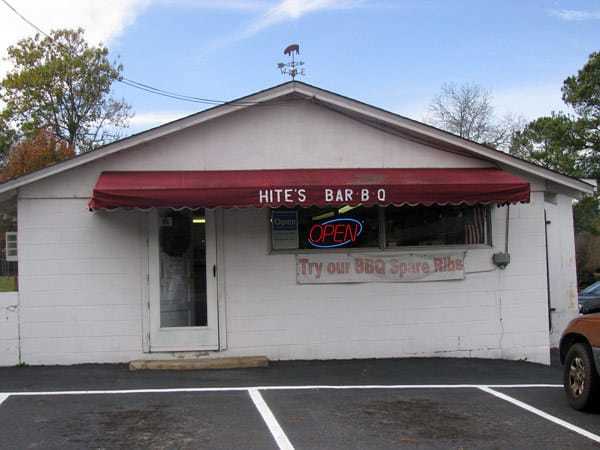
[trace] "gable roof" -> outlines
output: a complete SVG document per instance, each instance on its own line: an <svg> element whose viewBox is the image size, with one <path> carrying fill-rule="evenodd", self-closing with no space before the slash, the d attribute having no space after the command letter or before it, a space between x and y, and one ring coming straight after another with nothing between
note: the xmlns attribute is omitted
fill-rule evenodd
<svg viewBox="0 0 600 450"><path fill-rule="evenodd" d="M300 81L290 81L202 111L111 143L92 151L5 182L0 185L0 194L6 194L20 187L141 144L160 138L231 113L274 101L294 97L304 98L338 113L345 115L387 132L420 142L439 149L492 162L502 166L545 179L578 192L589 194L594 193L594 186L583 181L540 166L487 146L457 136L453 134L397 114Z"/></svg>

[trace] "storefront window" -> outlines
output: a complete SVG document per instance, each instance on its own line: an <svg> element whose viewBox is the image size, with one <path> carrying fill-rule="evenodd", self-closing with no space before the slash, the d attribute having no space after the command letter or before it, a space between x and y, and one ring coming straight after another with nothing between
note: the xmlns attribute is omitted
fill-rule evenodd
<svg viewBox="0 0 600 450"><path fill-rule="evenodd" d="M347 248L371 248L419 246L468 245L489 244L489 208L485 206L439 206L365 207L360 206L351 206L319 208L318 207L289 209L283 208L272 210L271 219L272 250L285 250L302 249L321 250Z"/></svg>
<svg viewBox="0 0 600 450"><path fill-rule="evenodd" d="M487 243L488 208L481 206L433 206L429 207L419 206L405 206L401 207L387 207L385 213L386 247L411 246L448 245L474 245Z"/></svg>
<svg viewBox="0 0 600 450"><path fill-rule="evenodd" d="M379 247L379 223L377 207L355 207L345 206L340 208L299 208L298 213L299 247L300 249L352 248Z"/></svg>

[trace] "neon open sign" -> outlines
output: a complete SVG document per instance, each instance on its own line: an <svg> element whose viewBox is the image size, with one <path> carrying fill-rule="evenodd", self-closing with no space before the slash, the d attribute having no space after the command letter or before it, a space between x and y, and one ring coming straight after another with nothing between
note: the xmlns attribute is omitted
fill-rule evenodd
<svg viewBox="0 0 600 450"><path fill-rule="evenodd" d="M313 224L308 233L308 241L310 245L316 248L332 248L343 247L354 243L363 232L363 225L359 220L352 218L336 218L320 223Z"/></svg>

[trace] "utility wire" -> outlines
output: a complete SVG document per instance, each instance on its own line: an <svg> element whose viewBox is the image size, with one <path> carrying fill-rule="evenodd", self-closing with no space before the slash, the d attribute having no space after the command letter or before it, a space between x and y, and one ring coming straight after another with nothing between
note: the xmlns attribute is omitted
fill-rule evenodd
<svg viewBox="0 0 600 450"><path fill-rule="evenodd" d="M196 97L165 90L124 77L121 77L116 80L127 86L132 87L145 92L177 100L213 106L227 104L243 106L251 106L262 105L267 106L263 102L241 101L228 101L211 99ZM47 33L35 24L29 20L23 15L6 0L0 0L20 18L29 25L43 35L52 40L53 38ZM284 100L276 103L286 103L290 100ZM270 101L270 104L275 103Z"/></svg>
<svg viewBox="0 0 600 450"><path fill-rule="evenodd" d="M159 95L178 100L216 106L214 105L230 104L244 106L254 106L259 105L268 106L262 102L258 102L238 100L228 101L203 98L181 94L161 89L124 77L118 81L125 85L154 94ZM291 100L279 100L281 101L271 102L268 104L289 102Z"/></svg>
<svg viewBox="0 0 600 450"><path fill-rule="evenodd" d="M201 98L190 96L169 91L161 89L133 80L123 77L121 81L125 84L143 90L151 91L153 93L162 94L174 97L178 99L189 101L197 102L201 102L211 104L217 104L226 103L226 101Z"/></svg>
<svg viewBox="0 0 600 450"><path fill-rule="evenodd" d="M266 102L256 101L234 100L229 101L208 99L180 94L174 92L161 89L123 77L116 81L118 81L123 84L149 93L177 100L200 104L212 106L224 105L243 106L261 106L265 107L277 104L286 104L299 99L294 97Z"/></svg>
<svg viewBox="0 0 600 450"><path fill-rule="evenodd" d="M24 21L42 34L50 38L50 36L41 29L35 25L35 24L30 21L18 11L9 3L5 0L0 0L8 7L18 16Z"/></svg>
<svg viewBox="0 0 600 450"><path fill-rule="evenodd" d="M123 80L119 80L122 84L138 89L142 91L157 95L182 101L212 105L218 105L223 103L201 101L194 99L190 97L179 95L180 94L171 93L153 88L147 88L125 78L121 79Z"/></svg>

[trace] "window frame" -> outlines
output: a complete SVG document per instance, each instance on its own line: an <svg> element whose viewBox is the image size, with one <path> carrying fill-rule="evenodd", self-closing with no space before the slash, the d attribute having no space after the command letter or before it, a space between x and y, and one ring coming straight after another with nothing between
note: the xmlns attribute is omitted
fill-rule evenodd
<svg viewBox="0 0 600 450"><path fill-rule="evenodd" d="M5 234L5 261L10 262L18 262L19 257L18 250L18 232L14 231L6 231Z"/></svg>
<svg viewBox="0 0 600 450"><path fill-rule="evenodd" d="M372 247L353 247L322 249L317 248L277 249L273 249L271 218L271 213L275 208L266 208L267 214L265 215L268 231L268 254L295 254L318 253L346 253L401 252L436 250L465 249L489 249L493 247L492 234L493 213L498 208L493 208L493 204L485 204L481 205L466 205L469 206L480 206L485 207L487 212L486 217L485 242L478 244L456 244L436 245L414 246L402 246L392 247L386 246L386 233L385 212L386 206L375 206L378 210L379 235L378 237L379 245ZM301 208L297 206L293 208Z"/></svg>

